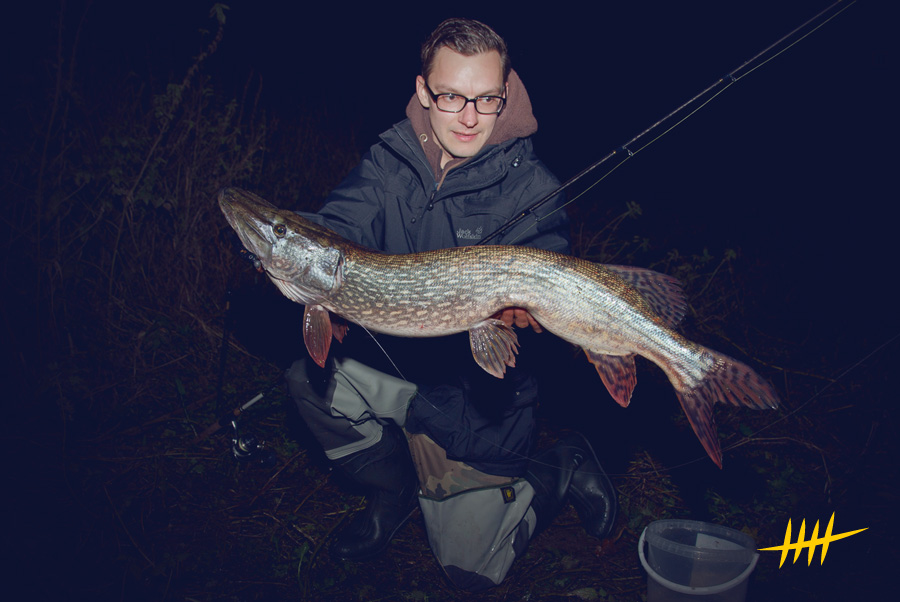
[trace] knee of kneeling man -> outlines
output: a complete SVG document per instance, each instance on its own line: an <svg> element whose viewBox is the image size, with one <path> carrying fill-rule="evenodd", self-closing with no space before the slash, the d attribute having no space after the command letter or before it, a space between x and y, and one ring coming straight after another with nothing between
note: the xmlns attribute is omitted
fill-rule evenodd
<svg viewBox="0 0 900 602"><path fill-rule="evenodd" d="M286 371L284 377L290 395L296 400L303 398L324 396L328 387L330 373L325 371L314 364L306 357L295 361Z"/></svg>
<svg viewBox="0 0 900 602"><path fill-rule="evenodd" d="M304 390L309 389L310 385L304 359L294 361L285 373L285 379L290 395L296 398L300 396Z"/></svg>

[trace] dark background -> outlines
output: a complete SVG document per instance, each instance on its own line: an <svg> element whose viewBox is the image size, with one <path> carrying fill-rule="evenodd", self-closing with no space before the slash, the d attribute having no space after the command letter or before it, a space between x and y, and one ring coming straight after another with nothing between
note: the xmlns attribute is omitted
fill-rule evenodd
<svg viewBox="0 0 900 602"><path fill-rule="evenodd" d="M696 253L704 248L736 248L776 285L767 291L774 319L817 318L816 329L836 328L850 360L898 331L892 307L893 243L897 193L890 171L896 157L896 50L881 3L860 2L725 92L691 118L618 169L580 203L621 205L636 200L644 210L641 226L659 245ZM263 78L263 103L279 115L315 111L336 137L351 133L360 149L367 148L383 130L401 119L418 71L418 46L441 19L462 14L486 21L507 39L515 66L529 90L540 126L535 145L540 156L563 181L606 154L830 4L826 2L600 2L588 6L556 2L536 9L503 2L483 11L467 5L446 9L430 3L350 6L342 3L276 3L230 2L226 35L208 67L238 93L250 72ZM102 86L130 71L162 77L182 73L199 50L196 30L212 27L207 2L157 2L136 7L128 3L95 1L84 14L80 65ZM55 2L6 23L10 58L14 82L35 82L43 59L55 41ZM71 3L66 10L70 35L84 10Z"/></svg>
<svg viewBox="0 0 900 602"><path fill-rule="evenodd" d="M859 2L781 55L729 88L702 110L623 165L578 202L597 207L620 207L632 200L644 209L636 228L659 249L677 248L684 254L729 248L738 251L737 269L754 290L749 318L760 331L807 342L806 352L827 359L823 377L840 378L847 370L862 371L876 358L880 366L894 365L886 357L897 358L900 323L896 309L896 106L896 36L883 3ZM362 152L380 133L401 119L419 69L418 47L431 30L446 16L470 16L487 22L508 41L514 65L528 88L540 126L535 143L538 154L563 181L612 150L830 4L826 2L711 2L547 3L532 9L520 3L501 3L483 11L465 3L437 9L435 3L354 5L333 2L297 3L231 2L224 39L205 67L230 94L239 94L250 73L263 79L262 104L273 114L314 114L338 142L351 137ZM124 3L103 0L65 4L63 36L73 36L81 24L77 67L91 86L114 88L129 77L144 78L153 89L180 78L203 47L197 29L214 29L207 2ZM30 111L29 102L43 102L57 35L58 2L46 2L18 8L3 22L4 100L12 105L0 123L3 141L22 139L20 113ZM851 405L892 403L895 396L887 371L872 372L871 384L842 402ZM859 528L856 519L838 515L839 530ZM887 414L882 433L897 429ZM814 399L794 400L798 407ZM814 402L805 411L820 411Z"/></svg>

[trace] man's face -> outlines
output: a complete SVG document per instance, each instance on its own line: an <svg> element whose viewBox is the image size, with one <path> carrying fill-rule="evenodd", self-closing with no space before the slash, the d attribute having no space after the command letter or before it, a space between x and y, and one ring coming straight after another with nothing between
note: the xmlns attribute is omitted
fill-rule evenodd
<svg viewBox="0 0 900 602"><path fill-rule="evenodd" d="M482 96L503 96L505 91L500 55L495 51L469 56L462 55L444 46L436 53L427 84L435 94L452 93L471 98ZM478 153L486 143L494 128L498 115L482 115L477 112L473 103L468 103L460 113L442 112L435 107L424 80L420 74L416 81L417 95L422 106L429 109L429 119L438 144L442 150L441 168L453 158L470 157Z"/></svg>

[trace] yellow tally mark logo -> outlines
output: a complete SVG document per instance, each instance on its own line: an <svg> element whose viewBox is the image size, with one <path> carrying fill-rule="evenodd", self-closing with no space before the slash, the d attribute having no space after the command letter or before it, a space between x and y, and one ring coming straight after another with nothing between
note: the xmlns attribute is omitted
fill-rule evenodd
<svg viewBox="0 0 900 602"><path fill-rule="evenodd" d="M792 528L790 518L787 527L783 545L759 549L759 551L782 551L779 569L783 566L789 551L794 549L794 556L792 564L796 562L803 548L808 548L808 566L811 565L816 547L821 544L822 548L820 564L823 564L830 543L859 533L867 529L865 528L838 534L832 534L835 514L833 511L823 537L818 537L819 521L816 522L813 531L809 540L805 540L805 519L802 521L796 543L791 543Z"/></svg>

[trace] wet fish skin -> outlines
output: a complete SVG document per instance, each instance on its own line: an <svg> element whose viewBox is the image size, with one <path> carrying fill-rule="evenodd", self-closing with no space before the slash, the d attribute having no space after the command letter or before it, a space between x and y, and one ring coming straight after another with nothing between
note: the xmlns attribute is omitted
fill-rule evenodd
<svg viewBox="0 0 900 602"><path fill-rule="evenodd" d="M611 395L622 407L628 406L636 381L634 355L641 355L659 366L670 380L695 433L714 462L721 468L722 458L713 418L713 406L716 401L757 409L778 407L778 397L773 387L742 362L687 340L674 329L685 313L686 303L677 279L641 268L601 265L540 249L520 246L469 246L405 255L389 255L366 249L292 212L280 210L251 192L226 187L219 194L219 206L247 249L286 297L304 305L304 340L313 359L323 366L333 337L342 340L347 326L332 324L330 312L373 331L409 337L433 337L468 331L474 358L488 372L502 379L507 366L514 366L518 343L513 329L490 317L508 306L527 309L545 329L584 349Z"/></svg>

